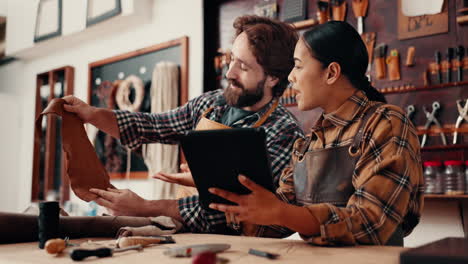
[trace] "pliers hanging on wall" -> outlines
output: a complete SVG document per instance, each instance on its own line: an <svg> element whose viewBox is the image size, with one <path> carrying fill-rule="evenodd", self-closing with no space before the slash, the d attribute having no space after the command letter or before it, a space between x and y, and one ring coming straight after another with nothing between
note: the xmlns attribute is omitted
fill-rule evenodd
<svg viewBox="0 0 468 264"><path fill-rule="evenodd" d="M464 120L468 122L468 99L464 99L466 100L458 100L456 101L459 114L455 126L455 130L453 134L453 144L455 144L457 143L458 131L457 131L463 121ZM465 102L464 106L462 106L463 101L465 101Z"/></svg>
<svg viewBox="0 0 468 264"><path fill-rule="evenodd" d="M423 136L421 143L421 147L424 147L426 142L427 138L428 131L427 131L432 124L433 123L438 127L441 129L440 135L443 143L443 145L447 145L447 143L445 135L443 131L442 132L442 127L440 123L435 116L437 112L441 107L439 102L435 101L432 105L432 112L428 112L425 106L423 106L423 110L425 114L427 119L426 123L424 127L425 130L425 134Z"/></svg>

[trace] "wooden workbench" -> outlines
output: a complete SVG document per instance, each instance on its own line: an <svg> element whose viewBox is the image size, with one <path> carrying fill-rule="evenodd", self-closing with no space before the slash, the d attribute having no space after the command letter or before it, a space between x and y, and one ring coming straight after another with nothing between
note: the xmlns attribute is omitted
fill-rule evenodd
<svg viewBox="0 0 468 264"><path fill-rule="evenodd" d="M399 247L375 246L341 247L317 247L309 245L300 240L276 239L203 234L178 234L173 236L177 244L169 244L146 247L142 252L131 251L115 253L113 257L98 259L94 257L86 259L82 262L93 263L129 263L133 264L152 263L162 264L167 263L191 263L191 258L173 258L163 255L163 251L170 247L206 243L226 243L231 244L231 249L217 255L229 259L229 263L252 263L256 264L267 263L303 263L352 264L379 263L384 264L399 263L399 254L406 249ZM47 254L44 250L39 249L37 241L32 243L24 243L0 245L0 263L78 263L71 260L66 252L56 256ZM282 255L276 260L272 260L247 254L250 248L276 253ZM73 243L87 240L87 239L69 241Z"/></svg>

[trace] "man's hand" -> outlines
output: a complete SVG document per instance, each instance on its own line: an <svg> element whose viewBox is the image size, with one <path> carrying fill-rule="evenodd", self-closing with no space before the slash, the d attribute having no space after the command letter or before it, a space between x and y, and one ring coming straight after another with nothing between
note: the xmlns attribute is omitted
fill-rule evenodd
<svg viewBox="0 0 468 264"><path fill-rule="evenodd" d="M158 179L167 182L171 183L175 183L181 185L192 187L196 187L195 186L191 172L173 173L169 173L159 172L151 177L155 178L153 179Z"/></svg>
<svg viewBox="0 0 468 264"><path fill-rule="evenodd" d="M107 208L110 214L117 216L148 216L147 209L146 205L147 201L139 196L135 193L127 189L122 190L109 188L106 190L92 188L89 191L100 196L94 201L98 204Z"/></svg>
<svg viewBox="0 0 468 264"><path fill-rule="evenodd" d="M66 96L62 98L67 102L64 105L64 109L69 112L77 114L80 119L85 123L90 123L99 129L117 139L121 138L120 137L120 133L117 122L117 118L111 109L99 108L91 106L87 104L81 100L73 96Z"/></svg>
<svg viewBox="0 0 468 264"><path fill-rule="evenodd" d="M65 100L67 104L64 104L64 108L66 111L74 113L78 115L81 120L85 123L89 123L93 119L93 115L95 111L95 108L91 106L74 96L71 95L61 98Z"/></svg>
<svg viewBox="0 0 468 264"><path fill-rule="evenodd" d="M233 202L239 205L214 204L213 203L209 205L210 208L224 212L233 213L238 221L243 221L263 225L274 225L279 224L279 219L282 211L282 207L287 204L279 200L273 193L258 185L241 174L239 177L239 182L253 192L249 193L251 194L241 195L215 188L210 188L209 191L214 194Z"/></svg>

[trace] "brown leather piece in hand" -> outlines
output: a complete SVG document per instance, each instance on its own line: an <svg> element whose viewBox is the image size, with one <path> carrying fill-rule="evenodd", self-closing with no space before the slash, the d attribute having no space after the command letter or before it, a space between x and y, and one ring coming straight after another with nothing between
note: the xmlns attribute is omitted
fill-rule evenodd
<svg viewBox="0 0 468 264"><path fill-rule="evenodd" d="M36 134L39 135L35 140L40 141L42 132L41 127L42 119L43 115L54 114L62 117L61 127L62 135L62 146L65 153L65 170L70 180L72 191L81 199L88 202L96 199L98 196L88 191L91 187L101 189L114 188L110 183L109 176L100 161L96 153L94 148L89 140L84 128L83 122L76 114L65 111L63 106L66 102L63 99L55 98L49 104L43 112L37 117L36 124Z"/></svg>

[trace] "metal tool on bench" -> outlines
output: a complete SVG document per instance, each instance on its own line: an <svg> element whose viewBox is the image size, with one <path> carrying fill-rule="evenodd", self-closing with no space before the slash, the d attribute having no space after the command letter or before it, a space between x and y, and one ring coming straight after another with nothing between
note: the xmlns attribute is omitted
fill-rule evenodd
<svg viewBox="0 0 468 264"><path fill-rule="evenodd" d="M118 252L122 252L130 250L135 250L139 251L143 250L143 246L141 245L137 245L133 246L130 246L130 247L114 249L112 248L104 247L96 249L74 249L70 254L71 259L75 261L80 261L88 257L95 256L99 258L107 257L111 257L114 253Z"/></svg>
<svg viewBox="0 0 468 264"><path fill-rule="evenodd" d="M455 126L455 130L453 136L453 144L457 144L458 130L463 120L467 121L468 123L468 99L464 99L466 100L458 100L456 101L459 114ZM462 105L463 102L465 102L463 106Z"/></svg>
<svg viewBox="0 0 468 264"><path fill-rule="evenodd" d="M121 237L117 239L117 247L120 248L125 248L130 246L139 245L145 246L153 244L162 244L175 243L174 239L170 236L131 236L127 237Z"/></svg>
<svg viewBox="0 0 468 264"><path fill-rule="evenodd" d="M406 108L406 115L409 120L412 121L412 118L415 112L415 106L413 105L408 105Z"/></svg>
<svg viewBox="0 0 468 264"><path fill-rule="evenodd" d="M189 257L194 256L203 252L211 252L216 253L224 251L232 247L228 244L200 244L198 245L193 245L171 248L163 252L164 255L172 257Z"/></svg>
<svg viewBox="0 0 468 264"><path fill-rule="evenodd" d="M442 130L442 127L439 121L437 120L436 115L437 111L442 107L438 101L434 101L432 105L432 112L428 112L425 106L423 106L423 110L425 114L427 119L426 123L424 127L425 131L425 133L423 136L421 143L421 147L424 147L427 140L427 135L429 127L434 123L435 125L441 129L441 130L440 134L443 145L447 145L447 143L445 135Z"/></svg>

